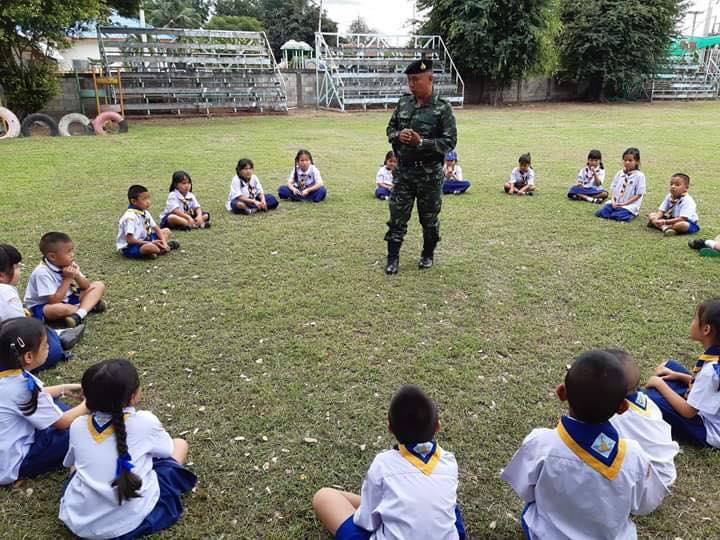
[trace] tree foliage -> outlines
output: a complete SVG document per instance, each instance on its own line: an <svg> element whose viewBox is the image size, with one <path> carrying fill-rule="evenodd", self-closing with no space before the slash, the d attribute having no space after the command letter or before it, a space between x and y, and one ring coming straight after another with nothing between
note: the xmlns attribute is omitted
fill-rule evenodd
<svg viewBox="0 0 720 540"><path fill-rule="evenodd" d="M255 18L259 20L262 16L261 0L217 0L215 3L215 16L243 16Z"/></svg>
<svg viewBox="0 0 720 540"><path fill-rule="evenodd" d="M348 30L349 33L368 34L375 32L360 15L350 23Z"/></svg>
<svg viewBox="0 0 720 540"><path fill-rule="evenodd" d="M206 29L213 30L223 30L250 31L259 32L264 30L261 22L254 17L244 16L222 16L214 15L205 26Z"/></svg>
<svg viewBox="0 0 720 540"><path fill-rule="evenodd" d="M52 50L61 49L67 45L66 30L78 21L93 19L99 17L106 6L97 0L3 0L0 4L0 81L9 107L21 116L41 109L56 94L58 86L55 74L57 70L56 62L51 58Z"/></svg>
<svg viewBox="0 0 720 540"><path fill-rule="evenodd" d="M306 0L260 0L262 12L261 21L267 32L267 36L276 58L281 56L280 47L287 41L292 39L314 45L314 35L317 29L320 14L319 7ZM322 25L323 32L337 32L337 23L328 18L323 10Z"/></svg>
<svg viewBox="0 0 720 540"><path fill-rule="evenodd" d="M152 26L163 28L200 28L204 22L203 15L193 0L149 0L145 3L146 19Z"/></svg>
<svg viewBox="0 0 720 540"><path fill-rule="evenodd" d="M461 73L496 82L499 88L540 68L547 52L547 43L543 42L551 28L553 8L557 5L555 0L418 0L419 8L429 10L429 15L421 31L426 34L439 34L444 38L452 56Z"/></svg>
<svg viewBox="0 0 720 540"><path fill-rule="evenodd" d="M585 96L596 100L605 97L624 97L637 87L645 76L654 72L658 63L667 56L667 50L674 34L675 25L682 13L682 3L677 0L563 0L561 16L563 27L559 41L561 60L566 76L586 86Z"/></svg>

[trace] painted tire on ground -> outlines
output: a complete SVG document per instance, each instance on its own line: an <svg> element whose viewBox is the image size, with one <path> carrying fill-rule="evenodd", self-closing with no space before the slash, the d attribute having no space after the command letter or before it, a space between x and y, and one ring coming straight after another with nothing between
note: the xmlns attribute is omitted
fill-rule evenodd
<svg viewBox="0 0 720 540"><path fill-rule="evenodd" d="M100 114L94 119L92 123L96 134L99 135L105 135L108 133L104 130L104 126L109 122L117 124L118 133L126 133L128 130L128 123L119 113L112 111L108 111Z"/></svg>
<svg viewBox="0 0 720 540"><path fill-rule="evenodd" d="M21 132L21 123L15 114L7 108L0 107L0 121L5 125L5 132L0 137L0 139L6 139L18 137Z"/></svg>
<svg viewBox="0 0 720 540"><path fill-rule="evenodd" d="M50 116L40 113L29 114L22 122L21 127L22 136L29 137L33 136L33 129L36 124L44 126L48 128L51 136L58 136L59 134L58 124Z"/></svg>
<svg viewBox="0 0 720 540"><path fill-rule="evenodd" d="M79 113L71 113L62 117L58 125L59 131L62 136L85 135L93 134L94 130L88 117ZM74 124L80 124L83 128L83 133L72 133L70 130L70 126Z"/></svg>

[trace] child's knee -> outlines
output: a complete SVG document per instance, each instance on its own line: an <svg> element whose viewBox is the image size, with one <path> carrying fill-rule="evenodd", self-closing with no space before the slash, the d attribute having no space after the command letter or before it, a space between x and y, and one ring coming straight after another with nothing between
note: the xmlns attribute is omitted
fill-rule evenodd
<svg viewBox="0 0 720 540"><path fill-rule="evenodd" d="M102 293L104 293L106 289L106 285L101 281L96 281L91 283L90 287L91 289L95 289L101 292Z"/></svg>
<svg viewBox="0 0 720 540"><path fill-rule="evenodd" d="M313 499L313 508L317 511L327 506L330 501L336 497L336 490L332 488L323 487L314 494Z"/></svg>
<svg viewBox="0 0 720 540"><path fill-rule="evenodd" d="M178 438L174 438L173 440L174 446L175 451L178 452L178 451L185 454L189 451L189 445L185 439Z"/></svg>

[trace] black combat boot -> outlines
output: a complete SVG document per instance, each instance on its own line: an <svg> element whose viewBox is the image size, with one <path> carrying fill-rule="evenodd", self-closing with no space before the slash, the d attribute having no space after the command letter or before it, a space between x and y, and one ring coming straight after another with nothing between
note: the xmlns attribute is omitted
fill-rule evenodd
<svg viewBox="0 0 720 540"><path fill-rule="evenodd" d="M419 269L428 269L433 266L434 250L436 246L436 242L432 241L425 241L423 247L420 259L418 265Z"/></svg>
<svg viewBox="0 0 720 540"><path fill-rule="evenodd" d="M385 269L385 273L389 275L393 274L397 274L399 266L399 255L402 242L388 241L388 252L386 268Z"/></svg>

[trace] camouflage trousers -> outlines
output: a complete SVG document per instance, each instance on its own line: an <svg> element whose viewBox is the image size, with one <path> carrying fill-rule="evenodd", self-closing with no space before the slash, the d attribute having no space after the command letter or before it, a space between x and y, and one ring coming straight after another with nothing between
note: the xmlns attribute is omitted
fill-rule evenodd
<svg viewBox="0 0 720 540"><path fill-rule="evenodd" d="M439 215L442 204L442 185L443 179L442 166L417 170L405 171L399 170L389 202L390 218L387 223L388 230L385 236L386 241L402 242L407 230L415 201L417 199L417 205L419 220L423 228L423 237L425 241L435 243L440 240L440 230Z"/></svg>

